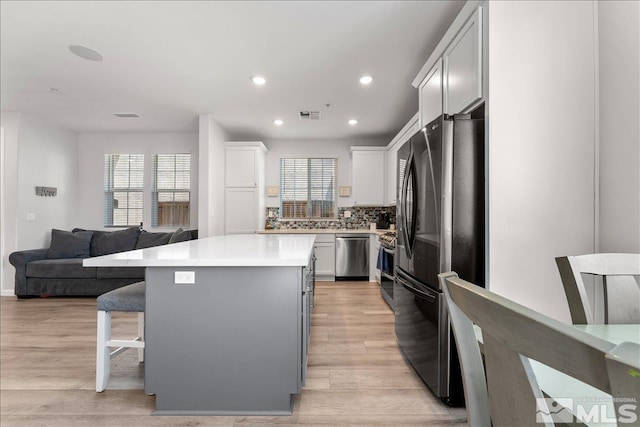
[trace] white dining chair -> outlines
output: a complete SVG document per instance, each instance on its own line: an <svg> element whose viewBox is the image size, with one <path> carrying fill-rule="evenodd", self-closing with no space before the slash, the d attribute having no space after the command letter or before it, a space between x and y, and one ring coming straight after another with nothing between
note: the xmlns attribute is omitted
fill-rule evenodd
<svg viewBox="0 0 640 427"><path fill-rule="evenodd" d="M559 271L569 307L572 323L577 324L591 324L595 323L614 324L640 324L640 254L610 253L600 253L575 256L556 257L556 263Z"/></svg>
<svg viewBox="0 0 640 427"><path fill-rule="evenodd" d="M636 343L624 343L616 345L537 312L459 278L455 272L439 274L440 283L444 293L461 363L469 426L532 426L553 426L557 415L553 400L541 390L529 359L535 360L610 395L619 402L633 400L640 401L640 376L632 376L629 372L640 372L640 345ZM484 368L477 337L474 324L481 330L483 344Z"/></svg>

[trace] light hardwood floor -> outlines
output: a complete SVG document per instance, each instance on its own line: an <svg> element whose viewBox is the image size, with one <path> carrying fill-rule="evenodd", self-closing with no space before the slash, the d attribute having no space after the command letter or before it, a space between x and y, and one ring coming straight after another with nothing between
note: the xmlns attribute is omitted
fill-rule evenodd
<svg viewBox="0 0 640 427"><path fill-rule="evenodd" d="M102 393L95 393L95 362L96 306L93 298L50 298L19 300L12 297L0 297L0 426L7 426L230 426L294 426L301 425L324 426L466 426L465 408L449 408L434 397L404 360L395 340L393 314L380 296L378 284L366 282L318 282L312 328L307 382L302 394L296 398L293 415L284 417L247 417L243 416L199 417L169 417L152 416L155 398L143 392L142 365L138 365L135 350L130 350L112 361L112 370L108 389ZM131 338L136 332L135 314L114 313L113 336Z"/></svg>

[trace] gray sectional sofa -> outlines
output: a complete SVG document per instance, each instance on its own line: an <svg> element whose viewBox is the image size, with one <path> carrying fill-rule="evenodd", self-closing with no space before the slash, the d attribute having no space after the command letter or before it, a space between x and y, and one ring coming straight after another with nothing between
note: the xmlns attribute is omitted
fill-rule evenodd
<svg viewBox="0 0 640 427"><path fill-rule="evenodd" d="M197 238L197 230L185 230L179 229L174 232L164 233L151 233L135 227L111 232L93 230L75 229L71 231L52 230L50 248L16 251L9 256L9 261L15 268L15 293L19 299L41 296L98 296L104 293L129 284L144 280L145 272L143 267L82 267L82 261L86 258L180 242Z"/></svg>

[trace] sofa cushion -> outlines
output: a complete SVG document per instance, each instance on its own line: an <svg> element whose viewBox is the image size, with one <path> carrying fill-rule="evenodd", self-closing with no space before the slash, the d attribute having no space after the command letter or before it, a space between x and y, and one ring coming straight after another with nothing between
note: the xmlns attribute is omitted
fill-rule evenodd
<svg viewBox="0 0 640 427"><path fill-rule="evenodd" d="M191 240L191 234L189 230L183 230L182 228L178 228L172 235L168 243L174 243L186 241Z"/></svg>
<svg viewBox="0 0 640 427"><path fill-rule="evenodd" d="M140 281L138 279L114 279L110 280L90 279L75 279L43 278L28 278L27 281L25 295L32 296L98 296L104 293L123 286Z"/></svg>
<svg viewBox="0 0 640 427"><path fill-rule="evenodd" d="M83 259L77 258L70 258L68 259L50 259L34 261L28 263L26 269L26 277L47 278L96 278L96 267L82 267Z"/></svg>
<svg viewBox="0 0 640 427"><path fill-rule="evenodd" d="M92 257L127 251L134 250L141 230L137 227L133 227L123 230L110 232L98 231L94 231L90 251Z"/></svg>
<svg viewBox="0 0 640 427"><path fill-rule="evenodd" d="M60 258L88 258L90 255L90 246L93 233L90 231L84 231L72 232L55 229L52 229L51 234L51 243L48 251L47 252L47 258L59 259Z"/></svg>
<svg viewBox="0 0 640 427"><path fill-rule="evenodd" d="M172 232L164 233L152 233L142 230L139 236L136 244L135 249L142 249L157 246L164 245L168 243L173 234Z"/></svg>
<svg viewBox="0 0 640 427"><path fill-rule="evenodd" d="M97 267L96 277L99 279L139 279L144 280L145 276L145 267Z"/></svg>

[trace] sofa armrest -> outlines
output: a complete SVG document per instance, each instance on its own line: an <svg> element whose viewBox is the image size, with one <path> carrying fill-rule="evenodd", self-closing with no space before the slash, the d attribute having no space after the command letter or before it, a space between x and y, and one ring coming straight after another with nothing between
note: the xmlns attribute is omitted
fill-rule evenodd
<svg viewBox="0 0 640 427"><path fill-rule="evenodd" d="M15 268L15 293L18 297L27 296L27 290L26 269L28 262L45 259L47 258L48 247L41 249L37 249L12 252L9 257L9 261Z"/></svg>

